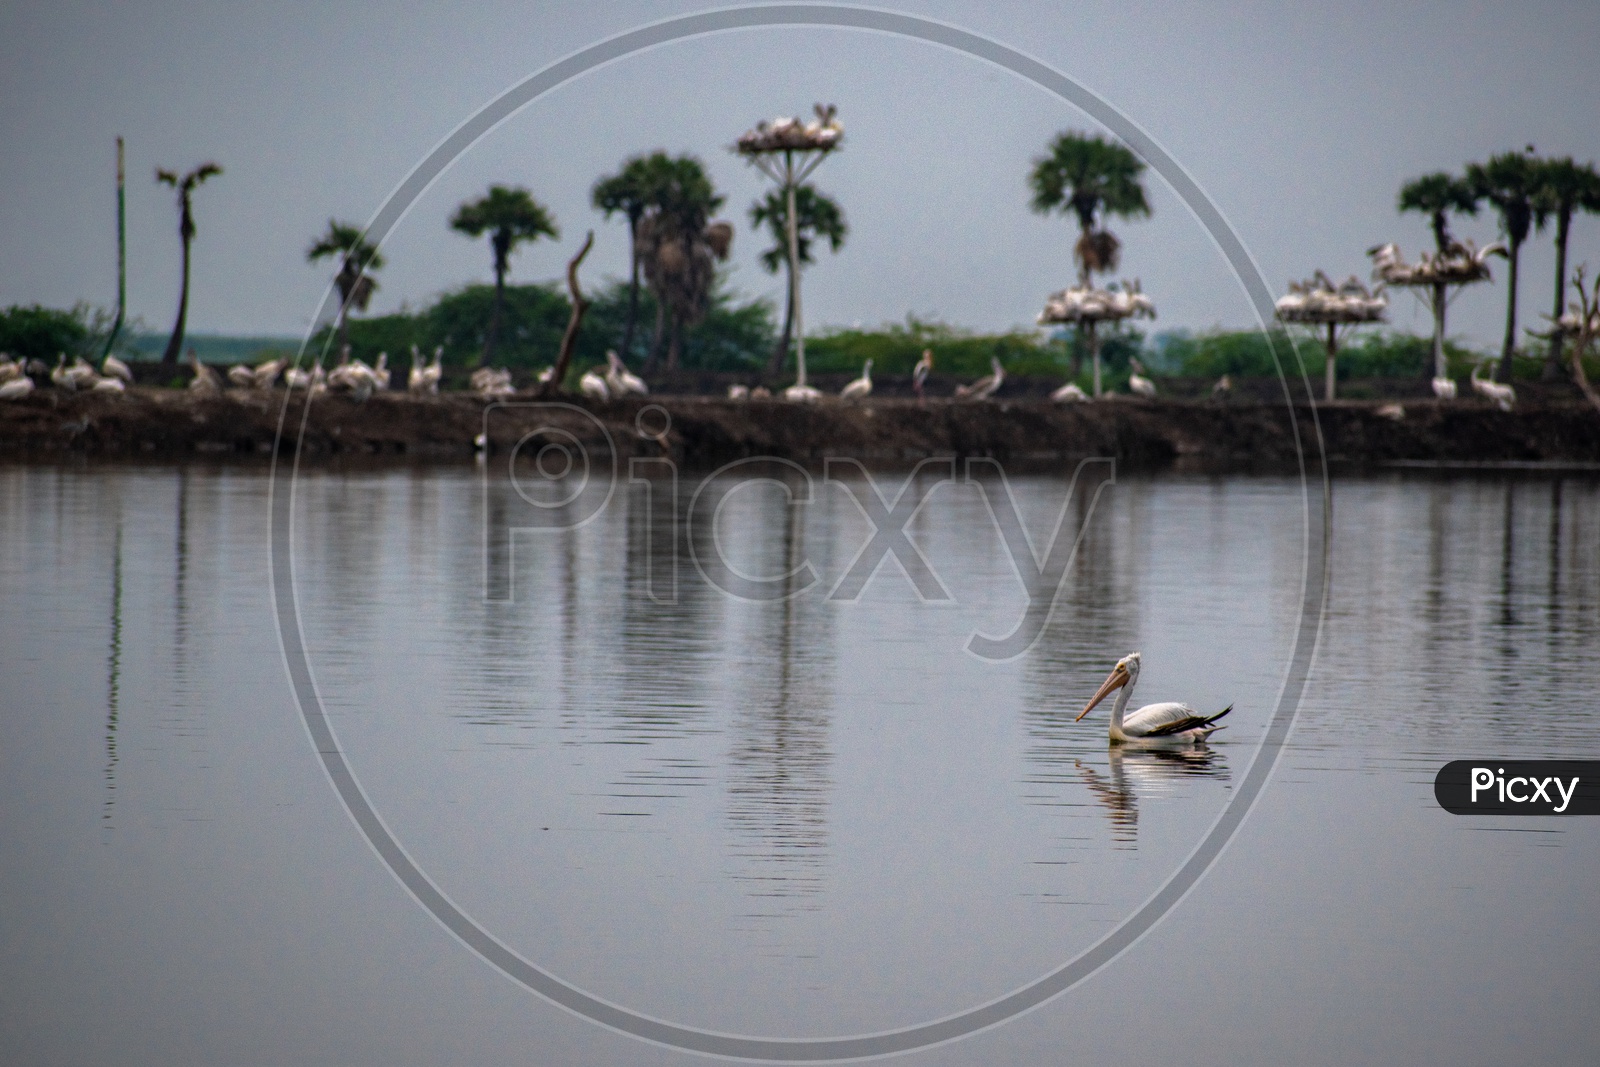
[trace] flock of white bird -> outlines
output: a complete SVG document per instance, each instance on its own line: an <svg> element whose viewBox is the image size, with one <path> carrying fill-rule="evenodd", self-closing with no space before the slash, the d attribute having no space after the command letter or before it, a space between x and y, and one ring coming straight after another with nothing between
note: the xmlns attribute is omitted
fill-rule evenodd
<svg viewBox="0 0 1600 1067"><path fill-rule="evenodd" d="M816 118L808 122L796 117L781 117L761 122L738 138L736 146L740 152L749 153L784 151L830 150L838 145L843 135L843 129L833 105L817 104L815 108Z"/></svg>
<svg viewBox="0 0 1600 1067"><path fill-rule="evenodd" d="M1407 264L1397 244L1392 242L1376 246L1368 251L1374 263L1373 277L1390 285L1405 286L1459 285L1488 279L1490 275L1487 260L1492 255L1509 256L1504 242L1494 242L1480 250L1469 240L1465 242L1452 241L1446 249L1438 254L1422 251L1416 264Z"/></svg>
<svg viewBox="0 0 1600 1067"><path fill-rule="evenodd" d="M0 358L0 400L19 399L33 393L36 387L33 376L42 376L48 371L50 381L57 388L67 392L122 393L133 381L133 375L125 363L113 355L107 355L98 371L80 355L69 366L65 353L60 353L56 367L52 369L38 360L24 361L7 357Z"/></svg>
<svg viewBox="0 0 1600 1067"><path fill-rule="evenodd" d="M1103 321L1118 321L1138 316L1154 319L1157 315L1154 303L1141 291L1139 279L1130 282L1124 281L1119 290L1106 290L1083 286L1072 287L1050 294L1037 320L1040 325L1097 323Z"/></svg>
<svg viewBox="0 0 1600 1067"><path fill-rule="evenodd" d="M1319 268L1311 280L1289 284L1289 292L1275 303L1278 317L1285 322L1320 324L1368 323L1381 321L1388 306L1388 300L1382 284L1373 292L1354 275L1337 285Z"/></svg>

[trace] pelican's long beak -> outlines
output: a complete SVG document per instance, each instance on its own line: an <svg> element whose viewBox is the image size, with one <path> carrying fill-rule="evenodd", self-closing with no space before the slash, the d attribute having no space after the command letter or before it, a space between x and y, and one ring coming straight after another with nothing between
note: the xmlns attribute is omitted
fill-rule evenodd
<svg viewBox="0 0 1600 1067"><path fill-rule="evenodd" d="M1113 670L1075 721L1080 721L1112 692L1128 683L1130 676L1125 667L1119 663Z"/></svg>

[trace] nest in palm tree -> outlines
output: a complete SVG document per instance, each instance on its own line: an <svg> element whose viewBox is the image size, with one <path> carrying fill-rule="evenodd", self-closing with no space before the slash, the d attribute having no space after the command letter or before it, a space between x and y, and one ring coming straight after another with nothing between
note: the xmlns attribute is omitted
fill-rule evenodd
<svg viewBox="0 0 1600 1067"><path fill-rule="evenodd" d="M1156 315L1154 303L1141 291L1139 280L1124 282L1120 290L1107 290L1084 286L1073 287L1051 294L1037 319L1039 325L1060 324L1085 324L1106 321L1118 321L1136 316L1142 316L1154 319Z"/></svg>
<svg viewBox="0 0 1600 1067"><path fill-rule="evenodd" d="M736 148L740 153L749 154L783 151L826 151L837 147L842 139L843 129L837 118L835 105L816 104L816 118L808 122L797 117L783 117L761 122L738 138Z"/></svg>
<svg viewBox="0 0 1600 1067"><path fill-rule="evenodd" d="M1381 283L1375 293L1353 275L1337 286L1319 269L1311 280L1289 284L1289 293L1276 302L1277 314L1281 321L1306 324L1338 324L1380 322L1389 304Z"/></svg>
<svg viewBox="0 0 1600 1067"><path fill-rule="evenodd" d="M1390 285L1410 286L1459 285L1491 279L1487 258L1493 254L1506 255L1506 246L1499 241L1479 250L1470 240L1463 242L1452 241L1437 255L1422 251L1416 264L1406 264L1398 246L1392 242L1369 250L1374 263L1373 277Z"/></svg>

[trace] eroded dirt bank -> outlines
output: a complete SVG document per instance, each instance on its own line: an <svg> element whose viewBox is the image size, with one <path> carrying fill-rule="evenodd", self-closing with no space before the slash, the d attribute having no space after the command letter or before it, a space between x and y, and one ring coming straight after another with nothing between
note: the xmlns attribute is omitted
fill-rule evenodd
<svg viewBox="0 0 1600 1067"><path fill-rule="evenodd" d="M1297 463L1296 436L1312 433L1313 409L1253 400L1210 401L1114 398L1094 403L1059 405L1031 397L976 403L881 398L858 404L828 399L814 405L669 396L602 402L566 398L553 405L528 396L495 403L464 394L416 398L400 393L378 394L362 404L340 395L321 395L308 408L298 394L285 413L283 392L230 391L219 397L198 397L181 390L138 387L122 395L45 390L0 406L0 453L17 458L66 451L111 455L272 452L282 415L287 442L301 441L302 455L470 456L480 433L501 451L534 434L536 440L569 435L593 447L614 447L621 455L660 456L665 451L682 464L713 464L751 455L772 455L810 463L829 456L850 456L881 464L902 464L933 455L988 455L1005 461L1045 463L1091 455L1113 456L1131 465L1159 467L1182 461L1225 469L1288 468ZM1527 404L1507 413L1473 398L1442 405L1429 400L1406 401L1401 419L1374 400L1318 405L1314 414L1334 464L1375 465L1397 461L1600 463L1600 415L1582 402Z"/></svg>

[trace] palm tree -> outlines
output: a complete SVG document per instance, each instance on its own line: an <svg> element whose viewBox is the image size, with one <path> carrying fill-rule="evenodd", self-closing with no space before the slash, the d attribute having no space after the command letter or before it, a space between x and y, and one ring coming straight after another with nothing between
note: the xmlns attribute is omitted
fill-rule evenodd
<svg viewBox="0 0 1600 1067"><path fill-rule="evenodd" d="M1414 179L1401 187L1397 205L1400 212L1413 211L1428 215L1438 254L1441 258L1460 247L1449 232L1448 217L1451 211L1473 216L1477 212L1478 198L1466 181L1445 172L1434 172ZM1427 379L1445 374L1444 344L1448 289L1445 283L1435 283L1430 296L1435 328L1432 353L1432 365L1424 369L1423 378Z"/></svg>
<svg viewBox="0 0 1600 1067"><path fill-rule="evenodd" d="M1530 147L1524 152L1506 152L1492 157L1487 164L1468 164L1465 177L1473 193L1496 206L1508 245L1509 275L1507 320L1501 356L1495 376L1503 382L1510 381L1512 360L1515 348L1520 246L1527 238L1534 221L1533 198L1540 186L1541 163L1533 155ZM1542 229L1543 217L1538 220Z"/></svg>
<svg viewBox="0 0 1600 1067"><path fill-rule="evenodd" d="M1563 314L1565 301L1567 248L1572 218L1576 211L1600 212L1600 176L1592 163L1580 165L1568 157L1543 161L1539 167L1538 186L1533 199L1535 218L1541 227L1549 216L1555 217L1556 276L1553 318L1558 320ZM1562 375L1562 350L1565 336L1557 329L1551 339L1543 375L1545 381L1559 380Z"/></svg>
<svg viewBox="0 0 1600 1067"><path fill-rule="evenodd" d="M617 174L605 177L596 182L591 193L592 205L609 219L614 212L622 212L628 220L630 243L630 281L628 311L620 350L625 358L631 353L637 318L641 265L637 236L640 223L645 213L662 200L662 190L668 186L674 169L672 161L665 152L657 151L648 156L637 156L627 160Z"/></svg>
<svg viewBox="0 0 1600 1067"><path fill-rule="evenodd" d="M1152 212L1139 177L1145 166L1126 145L1071 130L1058 135L1050 146L1049 154L1036 160L1030 176L1033 210L1043 215L1057 209L1076 216L1081 233L1073 253L1080 267L1079 284L1087 288L1091 274L1108 272L1116 268L1120 245L1115 236L1098 224L1100 215L1112 215L1124 218L1148 217Z"/></svg>
<svg viewBox="0 0 1600 1067"><path fill-rule="evenodd" d="M836 202L807 184L795 188L796 237L797 259L800 265L812 263L811 244L814 237L826 238L832 252L840 250L849 230L842 210ZM752 204L749 210L752 225L759 228L765 226L774 239L774 245L760 255L761 262L768 272L776 274L780 266L788 266L788 201L784 189L769 191L763 199ZM787 288L788 296L782 333L766 370L771 377L780 374L786 358L792 334L794 314L793 295L796 287L792 278Z"/></svg>
<svg viewBox="0 0 1600 1067"><path fill-rule="evenodd" d="M710 222L710 216L726 199L717 193L701 162L691 155L666 160L658 171L653 171L652 200L635 227L635 246L646 281L657 300L657 324L646 371L654 370L665 346L667 369L677 369L680 360L685 330L700 321L708 309L715 278L715 262L727 259L734 231L727 222Z"/></svg>
<svg viewBox="0 0 1600 1067"><path fill-rule="evenodd" d="M365 311L377 284L371 272L382 268L384 260L376 248L364 240L363 230L354 225L330 219L326 232L315 241L307 253L308 262L315 262L328 256L339 256L340 266L334 280L341 299L337 323L338 346L342 353L347 346L347 320L350 309Z"/></svg>
<svg viewBox="0 0 1600 1067"><path fill-rule="evenodd" d="M560 239L556 224L544 206L537 202L527 189L492 185L485 197L461 204L449 222L452 228L473 238L489 233L494 257L495 295L479 365L488 367L503 310L505 276L509 269L509 257L517 244L544 236Z"/></svg>
<svg viewBox="0 0 1600 1067"><path fill-rule="evenodd" d="M163 355L161 366L164 377L175 373L186 327L190 272L190 249L196 230L192 214L191 199L193 190L210 177L222 173L221 166L213 162L206 162L196 167L181 178L173 171L156 169L156 181L169 185L177 191L180 220L179 232L182 246L180 300L174 328Z"/></svg>

